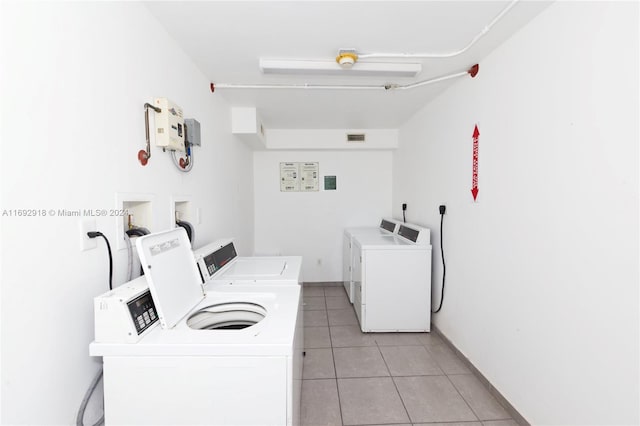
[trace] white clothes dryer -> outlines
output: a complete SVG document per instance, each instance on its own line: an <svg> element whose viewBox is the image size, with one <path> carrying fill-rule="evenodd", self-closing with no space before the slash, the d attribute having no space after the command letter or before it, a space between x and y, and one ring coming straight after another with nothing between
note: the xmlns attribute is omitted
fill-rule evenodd
<svg viewBox="0 0 640 426"><path fill-rule="evenodd" d="M343 239L343 284L348 296L350 303L353 303L353 287L352 270L354 265L351 263L352 257L353 238L358 235L390 236L397 232L401 222L391 219L383 218L378 227L353 227L345 229Z"/></svg>
<svg viewBox="0 0 640 426"><path fill-rule="evenodd" d="M219 239L194 251L194 254L202 280L205 284L205 288L210 288L221 285L254 284L264 284L277 282L281 284L299 285L301 281L301 270L302 258L297 256L251 257L239 257L232 239Z"/></svg>
<svg viewBox="0 0 640 426"><path fill-rule="evenodd" d="M354 308L363 332L421 332L430 331L431 288L431 256L430 233L428 229L401 225L396 236L367 235L355 236L353 242L353 259Z"/></svg>
<svg viewBox="0 0 640 426"><path fill-rule="evenodd" d="M107 425L185 425L189 424L226 425L298 425L300 421L300 397L302 372L303 331L301 287L277 282L259 287L248 285L221 286L204 292L185 230L180 228L139 238L136 242L155 309L161 325L148 329L136 343L115 343L93 342L90 346L91 356L102 356L104 360L105 421Z"/></svg>

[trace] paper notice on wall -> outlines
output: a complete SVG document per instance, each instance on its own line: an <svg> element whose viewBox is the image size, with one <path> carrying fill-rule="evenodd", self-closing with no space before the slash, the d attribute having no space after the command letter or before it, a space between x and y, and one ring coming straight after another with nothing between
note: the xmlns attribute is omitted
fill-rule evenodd
<svg viewBox="0 0 640 426"><path fill-rule="evenodd" d="M281 162L280 165L280 188L281 192L295 192L300 190L299 171L299 163L293 162Z"/></svg>
<svg viewBox="0 0 640 426"><path fill-rule="evenodd" d="M300 175L300 191L319 191L319 163L315 162L305 162L299 163Z"/></svg>

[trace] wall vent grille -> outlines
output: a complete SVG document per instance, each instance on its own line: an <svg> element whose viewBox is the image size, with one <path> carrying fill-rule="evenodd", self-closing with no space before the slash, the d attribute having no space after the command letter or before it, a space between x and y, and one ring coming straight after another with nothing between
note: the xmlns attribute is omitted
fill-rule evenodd
<svg viewBox="0 0 640 426"><path fill-rule="evenodd" d="M361 134L347 134L347 142L350 143L364 143L365 141L365 134L363 133Z"/></svg>

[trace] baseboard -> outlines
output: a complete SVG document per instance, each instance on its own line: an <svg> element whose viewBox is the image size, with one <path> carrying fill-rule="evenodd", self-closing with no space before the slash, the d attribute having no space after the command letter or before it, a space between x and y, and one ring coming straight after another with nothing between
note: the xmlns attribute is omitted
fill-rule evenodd
<svg viewBox="0 0 640 426"><path fill-rule="evenodd" d="M439 335L442 339L458 356L479 380L489 389L491 393L519 425L526 426L530 426L530 424L513 406L489 381L471 362L450 340L447 336L442 333L435 324L431 323L432 327L431 330Z"/></svg>

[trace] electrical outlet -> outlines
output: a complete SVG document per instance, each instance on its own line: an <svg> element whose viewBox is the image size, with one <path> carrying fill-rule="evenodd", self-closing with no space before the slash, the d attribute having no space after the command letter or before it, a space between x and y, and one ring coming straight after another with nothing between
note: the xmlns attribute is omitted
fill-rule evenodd
<svg viewBox="0 0 640 426"><path fill-rule="evenodd" d="M402 210L405 211L407 210L407 205L408 204L404 203L402 205Z"/></svg>
<svg viewBox="0 0 640 426"><path fill-rule="evenodd" d="M440 205L439 207L439 211L441 215L445 214L446 212L446 206L444 205Z"/></svg>
<svg viewBox="0 0 640 426"><path fill-rule="evenodd" d="M97 247L97 242L95 238L89 238L87 234L89 232L96 231L96 223L95 219L83 219L79 222L80 238L81 236L80 245L80 250L83 251L94 249Z"/></svg>

